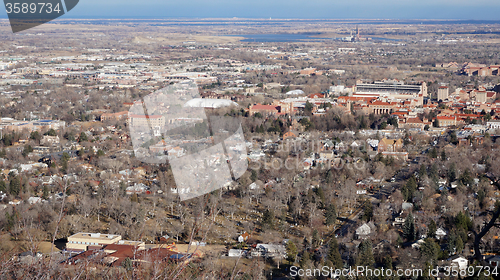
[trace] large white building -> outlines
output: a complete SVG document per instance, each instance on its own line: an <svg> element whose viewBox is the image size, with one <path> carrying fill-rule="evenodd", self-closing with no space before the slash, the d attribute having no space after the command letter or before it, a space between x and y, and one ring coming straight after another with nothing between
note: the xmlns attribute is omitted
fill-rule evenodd
<svg viewBox="0 0 500 280"><path fill-rule="evenodd" d="M493 121L488 121L487 124L488 129L493 129L491 130L500 129L500 120L491 120Z"/></svg>
<svg viewBox="0 0 500 280"><path fill-rule="evenodd" d="M165 117L161 115L149 115L147 116L145 115L129 114L128 121L130 126L139 127L150 127L154 128L157 127L161 128L165 126Z"/></svg>
<svg viewBox="0 0 500 280"><path fill-rule="evenodd" d="M373 83L363 83L359 80L354 88L353 97L363 97L384 98L398 100L406 100L417 99L419 104L423 104L423 97L426 97L428 95L427 86L425 82L418 84L411 85L398 81L377 81Z"/></svg>
<svg viewBox="0 0 500 280"><path fill-rule="evenodd" d="M122 240L122 236L114 234L90 233L86 233L80 232L68 237L68 241L66 245L66 250L74 252L82 252L88 250L90 246L94 246L101 247L107 245L113 244L124 245L130 245L135 246L139 249L145 249L145 243L142 241L136 241Z"/></svg>
<svg viewBox="0 0 500 280"><path fill-rule="evenodd" d="M446 86L440 86L438 89L437 95L437 99L438 101L440 100L444 101L448 99L449 95L449 88Z"/></svg>
<svg viewBox="0 0 500 280"><path fill-rule="evenodd" d="M89 246L99 246L113 244L118 242L122 239L121 235L106 234L96 233L84 233L80 232L68 237L68 241L66 245L66 250L70 251L81 252L86 251Z"/></svg>

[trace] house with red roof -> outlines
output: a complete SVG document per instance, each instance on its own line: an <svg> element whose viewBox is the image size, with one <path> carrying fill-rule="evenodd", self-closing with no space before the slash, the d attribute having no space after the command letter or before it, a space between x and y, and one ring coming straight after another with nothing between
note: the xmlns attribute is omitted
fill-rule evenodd
<svg viewBox="0 0 500 280"><path fill-rule="evenodd" d="M256 104L249 107L249 114L251 115L255 115L256 113L260 113L261 115L266 117L269 116L278 114L280 111L280 107L278 106L272 105L268 105Z"/></svg>
<svg viewBox="0 0 500 280"><path fill-rule="evenodd" d="M308 98L313 98L311 99L318 98L325 98L325 95L320 93L314 93L316 94L312 94L308 95Z"/></svg>

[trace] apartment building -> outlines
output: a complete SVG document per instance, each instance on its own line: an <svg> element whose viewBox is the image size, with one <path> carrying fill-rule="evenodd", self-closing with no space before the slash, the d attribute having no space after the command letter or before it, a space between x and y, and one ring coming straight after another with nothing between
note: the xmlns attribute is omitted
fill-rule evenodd
<svg viewBox="0 0 500 280"><path fill-rule="evenodd" d="M111 113L105 113L101 115L100 120L103 122L109 120L119 120L127 118L128 114L128 111L121 111L123 112Z"/></svg>
<svg viewBox="0 0 500 280"><path fill-rule="evenodd" d="M464 72L469 76L496 76L500 75L500 65L492 65L488 66L484 66L484 67L479 66L473 67L475 66L470 67L466 67L463 71Z"/></svg>
<svg viewBox="0 0 500 280"><path fill-rule="evenodd" d="M379 141L378 149L379 153L386 152L399 152L401 151L403 146L403 142L402 139L391 139L384 138Z"/></svg>
<svg viewBox="0 0 500 280"><path fill-rule="evenodd" d="M493 121L488 121L487 124L488 129L500 129L500 120L491 120Z"/></svg>
<svg viewBox="0 0 500 280"><path fill-rule="evenodd" d="M157 127L161 127L165 126L166 120L165 122L165 117L161 115L142 115L130 114L128 117L129 124L130 126L143 127L150 127L152 128Z"/></svg>

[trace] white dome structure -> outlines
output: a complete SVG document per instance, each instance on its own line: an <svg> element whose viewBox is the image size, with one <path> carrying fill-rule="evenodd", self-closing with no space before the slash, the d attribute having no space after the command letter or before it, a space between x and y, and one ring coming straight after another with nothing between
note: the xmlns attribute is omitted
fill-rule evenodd
<svg viewBox="0 0 500 280"><path fill-rule="evenodd" d="M193 107L214 108L218 108L232 106L238 106L238 104L230 100L224 99L220 99L200 98L195 98L190 100L183 105L183 107Z"/></svg>
<svg viewBox="0 0 500 280"><path fill-rule="evenodd" d="M289 91L285 94L290 95L301 95L305 94L305 92L301 90L291 90L293 91Z"/></svg>

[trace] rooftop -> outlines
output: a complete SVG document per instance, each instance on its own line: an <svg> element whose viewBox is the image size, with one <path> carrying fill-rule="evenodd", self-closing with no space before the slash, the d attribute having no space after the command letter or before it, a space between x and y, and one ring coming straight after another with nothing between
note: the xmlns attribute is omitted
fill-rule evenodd
<svg viewBox="0 0 500 280"><path fill-rule="evenodd" d="M183 105L185 107L195 107L212 108L216 108L232 106L238 106L238 104L230 100L226 99L201 98L195 98L190 100Z"/></svg>
<svg viewBox="0 0 500 280"><path fill-rule="evenodd" d="M253 110L277 110L276 106L271 105L267 105L257 104L258 105L254 105L250 108Z"/></svg>
<svg viewBox="0 0 500 280"><path fill-rule="evenodd" d="M84 239L88 240L91 239L97 241L95 242L102 241L108 241L116 239L120 240L122 238L121 235L106 234L96 233L87 233L79 232L67 238L70 239Z"/></svg>
<svg viewBox="0 0 500 280"><path fill-rule="evenodd" d="M164 116L158 115L143 115L129 114L129 118L142 118L157 119L162 117Z"/></svg>

